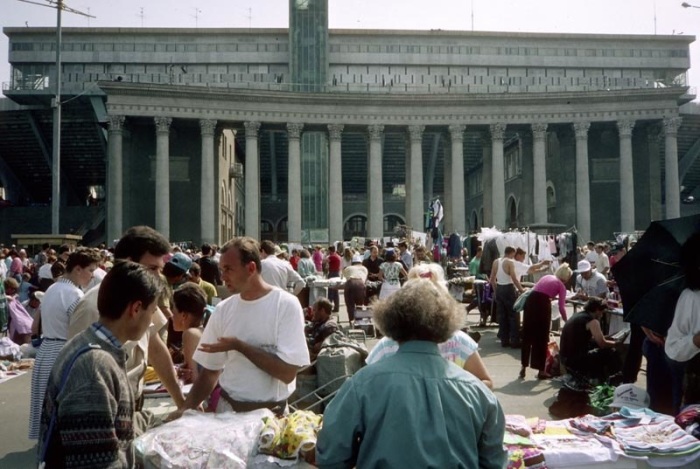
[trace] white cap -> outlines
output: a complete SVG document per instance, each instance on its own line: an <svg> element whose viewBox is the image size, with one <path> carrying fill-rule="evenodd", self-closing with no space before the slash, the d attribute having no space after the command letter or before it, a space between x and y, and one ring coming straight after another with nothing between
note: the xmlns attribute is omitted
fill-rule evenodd
<svg viewBox="0 0 700 469"><path fill-rule="evenodd" d="M582 260L578 262L576 271L580 273L581 272L586 272L590 271L592 267L591 266L590 262L586 260Z"/></svg>
<svg viewBox="0 0 700 469"><path fill-rule="evenodd" d="M632 384L622 384L615 389L614 394L614 399L610 406L618 408L627 407L635 409L646 408L650 406L650 397L646 391Z"/></svg>

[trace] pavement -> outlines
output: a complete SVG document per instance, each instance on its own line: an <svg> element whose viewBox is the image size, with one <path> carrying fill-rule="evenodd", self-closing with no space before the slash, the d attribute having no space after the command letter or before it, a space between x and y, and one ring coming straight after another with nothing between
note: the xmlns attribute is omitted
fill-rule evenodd
<svg viewBox="0 0 700 469"><path fill-rule="evenodd" d="M526 379L519 379L520 363L520 349L502 348L496 337L497 327L473 328L479 322L479 311L475 310L467 316L467 321L472 329L480 332L479 351L494 383L494 393L498 398L506 414L519 414L528 417L539 417L543 419L553 419L547 409L556 399L556 395L563 384L552 380L537 380L537 370L528 369ZM31 384L31 372L0 384L0 469L21 469L35 467L36 442L28 440L29 400ZM340 322L347 324L347 315L341 296ZM640 372L636 385L646 388L646 378L644 372ZM370 349L378 340L367 338L367 344ZM569 318L574 310L568 310ZM558 341L557 335L552 338Z"/></svg>

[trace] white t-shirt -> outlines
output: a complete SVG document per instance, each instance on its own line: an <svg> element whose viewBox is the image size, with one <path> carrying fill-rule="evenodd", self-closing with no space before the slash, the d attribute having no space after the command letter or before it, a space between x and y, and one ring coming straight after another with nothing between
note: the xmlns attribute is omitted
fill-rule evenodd
<svg viewBox="0 0 700 469"><path fill-rule="evenodd" d="M601 273L607 268L609 269L610 265L609 259L608 255L603 252L599 254L597 254L596 266L595 266L597 271Z"/></svg>
<svg viewBox="0 0 700 469"><path fill-rule="evenodd" d="M589 250L585 256L585 260L587 260L593 267L597 267L596 263L597 263L598 258L598 254L595 250L591 250L590 252Z"/></svg>
<svg viewBox="0 0 700 469"><path fill-rule="evenodd" d="M101 283L107 273L104 269L98 267L94 272L91 280L87 287L82 290L86 292L90 290Z"/></svg>
<svg viewBox="0 0 700 469"><path fill-rule="evenodd" d="M289 262L279 259L274 256L269 256L261 261L261 276L266 283L280 288L286 290L289 283L293 283L295 286L300 283L302 284L301 289L305 285L305 281L302 278L293 268Z"/></svg>
<svg viewBox="0 0 700 469"><path fill-rule="evenodd" d="M454 363L462 369L474 352L478 351L478 345L469 335L459 329L445 342L438 344L438 348L443 358ZM374 347L365 361L369 365L377 362L384 358L395 354L399 348L399 344L395 341L387 337L383 337Z"/></svg>
<svg viewBox="0 0 700 469"><path fill-rule="evenodd" d="M251 301L243 300L237 293L218 304L203 333L200 343L215 343L219 337L236 337L250 345L264 350L275 355L288 364L302 367L310 363L308 350L304 333L304 321L301 306L297 298L285 291L276 288L261 298ZM233 399L251 402L277 402L288 398L296 388L296 381L286 384L257 367L240 352L232 351L216 353L208 353L197 350L194 354L193 359L205 368L212 370L223 370L218 383Z"/></svg>
<svg viewBox="0 0 700 469"><path fill-rule="evenodd" d="M44 263L39 269L38 274L39 279L53 279L51 272L51 269L53 264L48 263Z"/></svg>
<svg viewBox="0 0 700 469"><path fill-rule="evenodd" d="M700 291L695 291L685 288L681 294L676 305L673 321L667 333L665 344L665 352L671 359L682 362L688 361L700 352L700 348L696 347L693 341L693 336L700 331Z"/></svg>
<svg viewBox="0 0 700 469"><path fill-rule="evenodd" d="M43 334L45 338L61 339L68 340L68 329L70 317L78 303L83 296L83 292L75 284L64 278L62 278L48 288L42 300L41 315L41 323Z"/></svg>

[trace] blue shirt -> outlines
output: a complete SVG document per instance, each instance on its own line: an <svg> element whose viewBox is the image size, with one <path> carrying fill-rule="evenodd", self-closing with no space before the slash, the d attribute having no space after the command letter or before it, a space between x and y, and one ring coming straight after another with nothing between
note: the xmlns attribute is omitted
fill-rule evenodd
<svg viewBox="0 0 700 469"><path fill-rule="evenodd" d="M318 437L316 463L321 468L405 468L409 467L432 468L504 468L506 463L506 453L503 447L505 419L502 409L493 393L474 376L442 358L435 343L422 341L411 341L401 345L397 353L361 370L343 385L324 413L323 427Z"/></svg>

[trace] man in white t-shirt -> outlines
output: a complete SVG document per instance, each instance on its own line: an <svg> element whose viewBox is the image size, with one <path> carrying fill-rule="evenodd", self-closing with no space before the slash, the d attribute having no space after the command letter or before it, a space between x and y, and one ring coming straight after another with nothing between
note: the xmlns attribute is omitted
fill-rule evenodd
<svg viewBox="0 0 700 469"><path fill-rule="evenodd" d="M585 260L589 262L593 268L597 267L596 263L598 258L598 255L595 248L595 243L591 242L590 240L587 244L587 248L588 250L585 256Z"/></svg>
<svg viewBox="0 0 700 469"><path fill-rule="evenodd" d="M289 262L278 258L277 253L282 251L270 241L262 241L260 249L261 265L261 275L264 281L269 284L280 288L286 291L288 283L294 283L294 294L297 296L306 285L305 281L293 268Z"/></svg>
<svg viewBox="0 0 700 469"><path fill-rule="evenodd" d="M604 299L607 295L608 291L607 282L606 278L600 273L595 270L587 260L578 261L577 270L578 276L576 282L577 293L571 298L576 299L587 300L592 297L596 297Z"/></svg>
<svg viewBox="0 0 700 469"><path fill-rule="evenodd" d="M604 251L605 245L601 243L595 245L595 249L597 256L596 262L595 266L597 271L607 278L610 270L610 264L608 255Z"/></svg>
<svg viewBox="0 0 700 469"><path fill-rule="evenodd" d="M304 320L301 306L297 298L288 292L268 284L262 279L259 243L250 237L238 237L231 240L222 247L220 264L223 282L233 295L220 303L210 318L201 338L199 348L194 355L194 360L203 367L188 396L183 409L174 412L169 418L178 418L185 409L195 409L211 394L218 382L221 388L221 397L216 408L217 412L237 411L242 412L263 408L285 409L287 400L296 387L296 374L299 368L310 363L304 332Z"/></svg>

